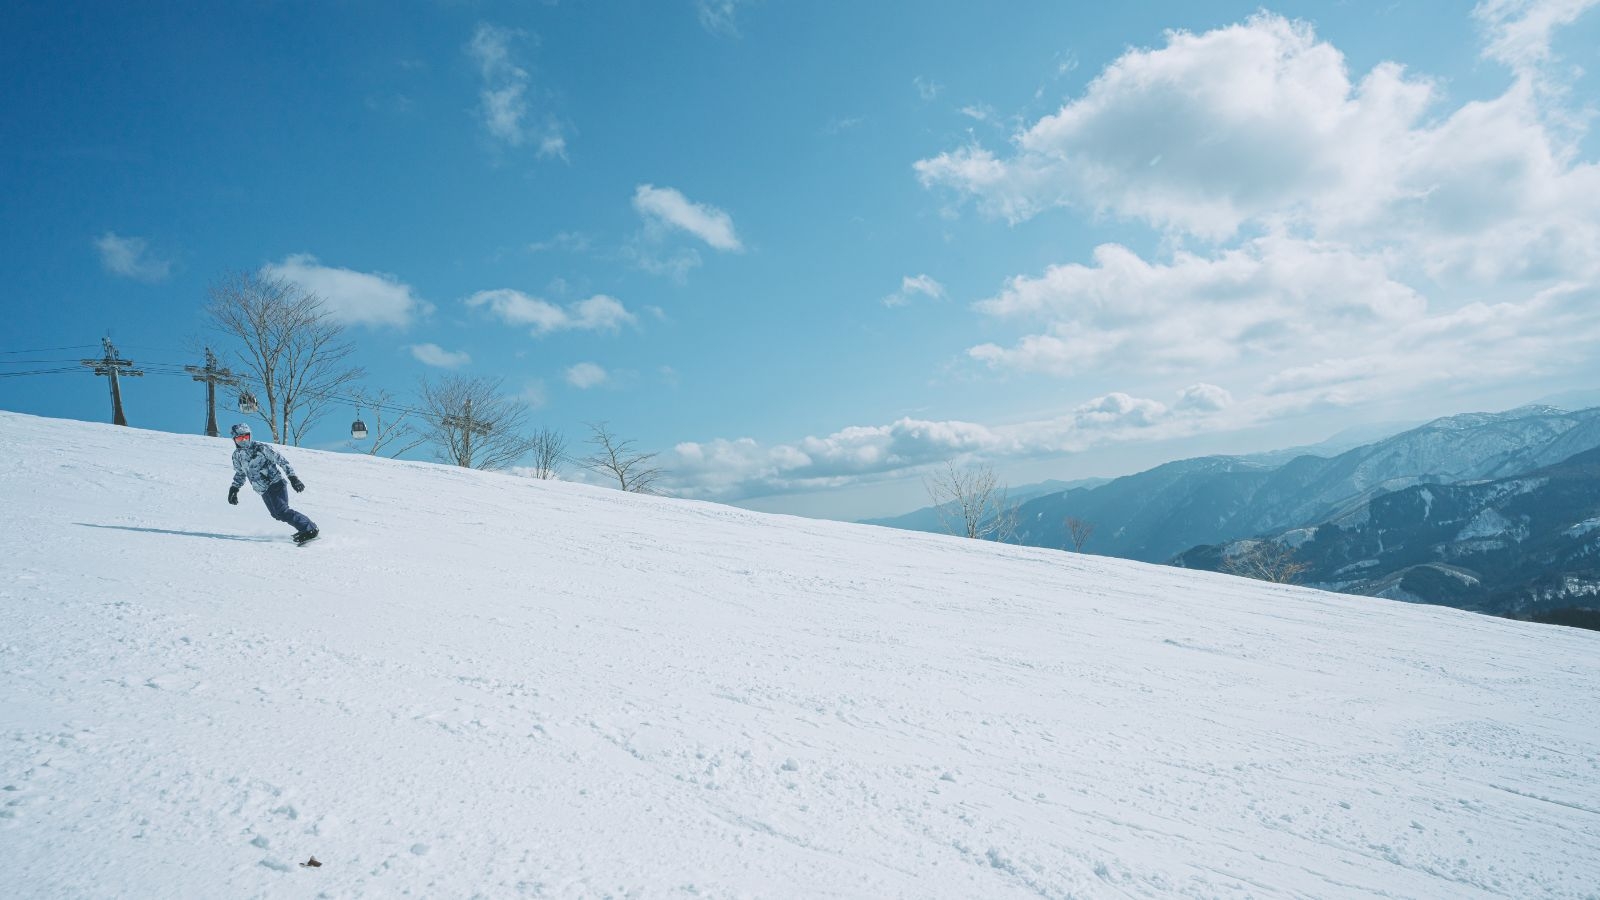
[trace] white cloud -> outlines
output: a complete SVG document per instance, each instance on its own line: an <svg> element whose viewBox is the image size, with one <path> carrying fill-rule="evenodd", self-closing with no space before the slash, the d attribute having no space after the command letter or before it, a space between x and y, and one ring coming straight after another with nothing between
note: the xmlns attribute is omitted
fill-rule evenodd
<svg viewBox="0 0 1600 900"><path fill-rule="evenodd" d="M1056 205L1075 205L1142 219L1161 227L1218 239L1229 236L1247 219L1279 217L1318 201L1349 202L1339 194L1354 179L1367 179L1400 144L1434 96L1429 82L1408 78L1398 66L1383 64L1352 86L1340 52L1316 39L1309 26L1262 14L1245 23L1201 34L1171 32L1163 49L1129 51L1096 77L1083 95L1015 136L1015 154L1007 161L976 145L920 161L914 167L926 185L947 185L974 196L989 210L1017 222Z"/></svg>
<svg viewBox="0 0 1600 900"><path fill-rule="evenodd" d="M171 275L172 261L158 258L150 254L147 240L140 237L124 237L108 231L94 241L103 266L109 271L119 276L149 283L157 283L165 280Z"/></svg>
<svg viewBox="0 0 1600 900"><path fill-rule="evenodd" d="M726 500L769 494L834 488L857 483L912 477L948 460L997 461L1055 455L1109 443L1171 438L1235 425L1251 411L1229 416L1232 396L1220 387L1201 383L1182 390L1175 405L1115 392L1089 401L1059 417L994 427L965 421L932 421L903 418L887 425L849 427L822 437L807 437L790 444L767 446L748 438L679 443L663 459L674 495Z"/></svg>
<svg viewBox="0 0 1600 900"><path fill-rule="evenodd" d="M1429 115L1441 99L1432 82L1386 61L1353 83L1343 55L1305 25L1264 13L1240 24L1199 34L1172 31L1161 49L1130 51L1109 65L1079 97L1018 133L1007 158L975 144L914 163L923 184L951 188L996 215L1016 223L1065 205L1140 220L1168 232L1224 242L1244 228L1297 232L1358 247L1393 246L1424 262L1431 274L1488 278L1592 269L1600 258L1600 177L1593 163L1578 162L1570 130L1577 117L1554 107L1557 96L1519 79L1500 97L1463 104L1446 115ZM1594 4L1583 0L1508 0L1480 5L1479 12L1522 57L1539 58L1553 28Z"/></svg>
<svg viewBox="0 0 1600 900"><path fill-rule="evenodd" d="M343 268L324 266L311 254L295 254L278 263L267 264L261 271L268 277L283 278L322 298L329 313L340 322L353 325L407 327L418 317L430 314L434 307L415 295L412 287L385 273L365 273Z"/></svg>
<svg viewBox="0 0 1600 900"><path fill-rule="evenodd" d="M943 90L943 85L932 81L919 75L913 79L913 85L916 89L920 98L925 102L930 102L938 97Z"/></svg>
<svg viewBox="0 0 1600 900"><path fill-rule="evenodd" d="M1591 364L1595 348L1600 345L1600 286L1591 282L1557 284L1525 299L1492 303L1473 302L1447 312L1417 319L1369 341L1351 345L1360 352L1325 355L1286 365L1264 382L1258 406L1294 410L1319 404L1346 405L1398 397L1444 387L1498 386L1573 372Z"/></svg>
<svg viewBox="0 0 1600 900"><path fill-rule="evenodd" d="M740 9L754 4L752 0L695 0L698 17L702 27L713 33L738 38L737 16Z"/></svg>
<svg viewBox="0 0 1600 900"><path fill-rule="evenodd" d="M1250 384L1256 392L1241 399L1203 388L1183 396L1172 412L1213 410L1217 417L1244 422L1329 406L1419 398L1442 387L1461 390L1589 367L1600 342L1600 304L1590 303L1600 282L1600 165L1585 156L1586 113L1568 106L1550 52L1552 36L1600 0L1486 0L1473 12L1486 31L1486 55L1511 69L1503 92L1447 107L1432 81L1387 61L1353 76L1342 54L1303 24L1267 14L1201 34L1172 32L1161 48L1128 51L1055 112L1022 127L1004 152L974 144L918 161L914 170L928 187L949 188L1015 224L1062 206L1146 223L1160 233L1161 254L1145 258L1120 245L1102 245L1086 263L1068 262L1009 279L998 293L976 305L994 327L1019 331L969 348L969 357L1000 372L1073 376L1117 372Z"/></svg>
<svg viewBox="0 0 1600 900"><path fill-rule="evenodd" d="M946 289L937 281L924 273L916 276L904 276L900 290L883 298L882 301L885 306L896 307L907 305L917 296L924 296L936 299L944 299Z"/></svg>
<svg viewBox="0 0 1600 900"><path fill-rule="evenodd" d="M567 148L567 141L565 135L560 133L560 126L552 120L547 123L548 132L539 139L539 147L538 156L543 157L553 157L568 161Z"/></svg>
<svg viewBox="0 0 1600 900"><path fill-rule="evenodd" d="M1390 275L1386 258L1358 254L1344 247L1264 237L1208 258L1178 252L1170 264L1151 264L1116 244L1098 248L1093 266L1054 266L1041 276L1012 278L1003 292L977 305L996 321L1044 326L1009 345L986 343L968 349L969 356L997 370L1064 376L1109 372L1230 378L1258 385L1259 394L1239 403L1219 387L1201 384L1186 390L1175 410L1234 411L1248 421L1315 408L1418 396L1437 387L1499 387L1516 379L1581 370L1600 346L1600 287L1593 278L1557 282L1526 297L1439 305L1434 309L1419 293Z"/></svg>
<svg viewBox="0 0 1600 900"><path fill-rule="evenodd" d="M470 364L471 360L470 354L465 351L448 351L431 342L422 344L410 345L407 348L415 359L426 365L440 368L455 369Z"/></svg>
<svg viewBox="0 0 1600 900"><path fill-rule="evenodd" d="M532 325L536 335L562 329L568 321L566 313L559 307L544 300L529 296L513 289L497 289L477 292L463 302L470 308L487 307L489 311L504 322L511 325Z"/></svg>
<svg viewBox="0 0 1600 900"><path fill-rule="evenodd" d="M1250 358L1291 355L1300 358L1362 334L1375 334L1423 316L1427 302L1412 289L1390 277L1383 260L1367 257L1339 246L1276 237L1258 239L1208 258L1180 251L1169 264L1151 264L1121 245L1105 244L1093 251L1094 265L1053 265L1038 277L1016 276L999 295L978 302L976 309L999 320L1044 325L1046 330L1025 336L1010 348L988 343L971 348L968 355L993 367L1066 376L1088 370L1131 370L1145 372L1201 371Z"/></svg>
<svg viewBox="0 0 1600 900"><path fill-rule="evenodd" d="M480 95L484 124L493 136L514 146L522 143L526 138L523 128L528 112L526 93L530 78L527 72L512 61L509 44L521 32L480 23L467 49L478 65L484 86Z"/></svg>
<svg viewBox="0 0 1600 900"><path fill-rule="evenodd" d="M587 235L577 232L564 232L557 233L551 240L529 243L529 250L533 252L543 252L557 250L573 253L586 253L592 248L593 242Z"/></svg>
<svg viewBox="0 0 1600 900"><path fill-rule="evenodd" d="M1180 410L1195 410L1205 412L1221 411L1233 405L1233 398L1230 392L1218 386L1205 383L1198 383L1185 388L1180 392L1179 401L1176 408Z"/></svg>
<svg viewBox="0 0 1600 900"><path fill-rule="evenodd" d="M637 317L618 300L607 295L598 294L563 307L513 289L496 289L477 292L463 301L469 309L483 308L506 324L516 326L530 326L535 337L559 331L618 331L623 326L637 324Z"/></svg>
<svg viewBox="0 0 1600 900"><path fill-rule="evenodd" d="M607 295L598 294L571 305L569 316L576 330L594 330L617 331L624 325L636 324L637 318L627 310L621 302Z"/></svg>
<svg viewBox="0 0 1600 900"><path fill-rule="evenodd" d="M564 379L568 384L581 389L588 389L606 384L610 378L609 373L600 365L590 362L582 362L567 368L564 373Z"/></svg>
<svg viewBox="0 0 1600 900"><path fill-rule="evenodd" d="M692 202L680 192L671 188L658 188L648 183L637 186L633 201L634 207L648 224L671 227L685 231L716 249L724 251L741 251L743 247L735 232L731 217L724 211L711 206Z"/></svg>
<svg viewBox="0 0 1600 900"><path fill-rule="evenodd" d="M1483 56L1502 62L1524 76L1533 73L1552 60L1551 42L1554 31L1575 21L1587 11L1600 4L1600 0L1482 0L1473 10L1473 15L1487 32L1488 41Z"/></svg>
<svg viewBox="0 0 1600 900"><path fill-rule="evenodd" d="M532 108L532 80L530 74L517 61L512 50L512 43L528 36L522 31L480 23L467 47L467 52L477 65L482 83L480 91L480 115L484 126L493 139L511 147L537 145L539 156L567 159L565 130L553 116L536 116Z"/></svg>

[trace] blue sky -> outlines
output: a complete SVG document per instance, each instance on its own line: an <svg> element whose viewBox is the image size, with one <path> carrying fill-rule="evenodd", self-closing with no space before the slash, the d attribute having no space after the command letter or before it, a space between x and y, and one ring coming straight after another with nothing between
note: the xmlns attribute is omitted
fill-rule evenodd
<svg viewBox="0 0 1600 900"><path fill-rule="evenodd" d="M1600 327L1600 171L1592 126L1600 48L1597 0L1341 3L1148 3L1110 12L1056 2L807 3L764 0L626 2L9 4L0 16L5 113L0 119L0 270L7 286L0 373L93 351L13 352L93 344L106 332L135 363L197 363L206 286L229 271L265 269L316 289L346 324L372 385L407 398L423 374L497 375L578 448L591 420L660 452L672 492L774 510L854 519L924 506L921 473L947 459L991 465L1011 483L1123 473L1178 457L1313 442L1349 426L1508 406L1595 384ZM88 374L0 377L0 409L106 421L106 385ZM204 425L199 384L154 374L125 386L131 424L182 432ZM337 420L308 443L342 448Z"/></svg>

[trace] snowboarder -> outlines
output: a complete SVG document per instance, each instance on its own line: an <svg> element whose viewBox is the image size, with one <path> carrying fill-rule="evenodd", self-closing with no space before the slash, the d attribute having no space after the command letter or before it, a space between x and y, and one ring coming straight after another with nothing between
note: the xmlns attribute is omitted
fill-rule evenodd
<svg viewBox="0 0 1600 900"><path fill-rule="evenodd" d="M303 544L316 538L319 532L317 526L304 515L289 507L284 475L297 493L305 490L305 485L284 458L268 444L254 442L249 424L241 423L232 426L231 432L235 447L232 456L234 475L227 502L237 506L239 489L247 478L254 489L260 494L272 517L297 528L292 540L297 544Z"/></svg>

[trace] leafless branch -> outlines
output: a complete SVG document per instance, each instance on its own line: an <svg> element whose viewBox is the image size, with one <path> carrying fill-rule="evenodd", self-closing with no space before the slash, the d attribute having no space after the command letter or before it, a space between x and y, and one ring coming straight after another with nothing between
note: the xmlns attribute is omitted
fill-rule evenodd
<svg viewBox="0 0 1600 900"><path fill-rule="evenodd" d="M1007 502L1007 490L1000 486L992 469L986 465L958 469L953 462L947 462L943 470L926 478L924 484L947 532L975 539L1007 540L1015 536L1017 525L1017 506Z"/></svg>
<svg viewBox="0 0 1600 900"><path fill-rule="evenodd" d="M655 493L654 484L664 474L663 470L650 464L657 452L644 453L633 450L633 441L621 439L610 432L606 422L586 423L592 432L587 442L596 450L581 461L582 466L617 479L623 491L642 493Z"/></svg>
<svg viewBox="0 0 1600 900"><path fill-rule="evenodd" d="M1092 535L1095 529L1094 523L1073 516L1069 516L1064 519L1067 530L1074 552L1082 552L1083 547Z"/></svg>
<svg viewBox="0 0 1600 900"><path fill-rule="evenodd" d="M1276 583L1289 584L1297 582L1300 576L1310 568L1310 564L1296 559L1294 549L1280 542L1269 540L1241 541L1230 554L1226 549L1223 554L1223 571L1238 576Z"/></svg>
<svg viewBox="0 0 1600 900"><path fill-rule="evenodd" d="M551 479L556 477L559 464L566 458L567 440L561 433L548 427L541 427L534 432L531 439L532 464L530 468L533 476L540 479Z"/></svg>
<svg viewBox="0 0 1600 900"><path fill-rule="evenodd" d="M220 279L209 288L207 312L213 330L237 343L235 355L250 379L260 385L266 399L262 414L275 441L298 445L334 401L334 397L365 375L361 368L347 364L355 346L343 339L343 326L333 319L319 296L286 279L249 272L238 272Z"/></svg>

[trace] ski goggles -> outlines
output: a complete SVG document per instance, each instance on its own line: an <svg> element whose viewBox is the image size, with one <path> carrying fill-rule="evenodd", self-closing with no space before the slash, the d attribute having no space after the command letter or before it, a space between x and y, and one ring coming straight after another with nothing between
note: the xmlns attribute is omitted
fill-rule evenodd
<svg viewBox="0 0 1600 900"><path fill-rule="evenodd" d="M236 442L248 441L252 439L252 435L248 433L233 436L233 440Z"/></svg>

